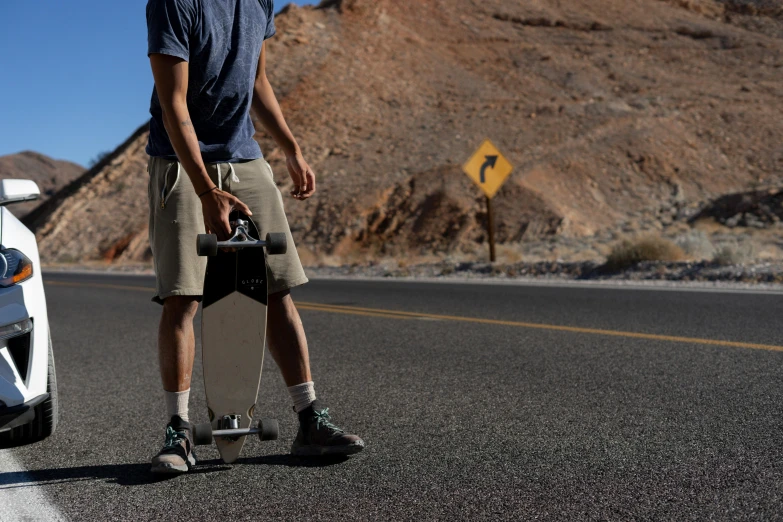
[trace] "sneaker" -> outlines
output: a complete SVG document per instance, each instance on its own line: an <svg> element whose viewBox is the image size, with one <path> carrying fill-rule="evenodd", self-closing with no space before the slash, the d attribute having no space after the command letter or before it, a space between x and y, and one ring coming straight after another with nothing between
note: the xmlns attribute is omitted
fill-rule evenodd
<svg viewBox="0 0 783 522"><path fill-rule="evenodd" d="M351 455L361 452L366 444L356 435L347 434L331 422L328 408L322 408L316 401L309 407L298 414L300 425L298 433L291 450L292 455L299 456Z"/></svg>
<svg viewBox="0 0 783 522"><path fill-rule="evenodd" d="M152 473L163 474L176 474L186 472L196 464L196 458L194 453L190 425L187 421L182 420L179 416L173 416L166 429L165 443L162 449L152 460L152 465L151 469Z"/></svg>

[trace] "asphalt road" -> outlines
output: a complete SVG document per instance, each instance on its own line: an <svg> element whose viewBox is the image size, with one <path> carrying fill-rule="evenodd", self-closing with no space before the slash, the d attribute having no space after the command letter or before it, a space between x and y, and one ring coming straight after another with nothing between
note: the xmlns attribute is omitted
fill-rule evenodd
<svg viewBox="0 0 783 522"><path fill-rule="evenodd" d="M0 492L26 492L68 520L504 520L702 520L783 519L783 377L783 296L740 293L382 282L317 281L295 291L309 337L316 388L339 424L361 435L369 445L364 453L346 460L314 461L294 459L287 454L295 432L295 421L281 377L268 356L257 411L280 420L281 440L267 444L250 438L238 465L223 465L213 448L200 448L201 465L188 475L160 481L149 474L149 460L162 445L165 417L158 376L155 341L159 307L149 301L151 278L50 274L45 277L63 413L57 434L42 443L0 452L18 464L18 470L0 469ZM198 362L191 398L191 418L207 420Z"/></svg>

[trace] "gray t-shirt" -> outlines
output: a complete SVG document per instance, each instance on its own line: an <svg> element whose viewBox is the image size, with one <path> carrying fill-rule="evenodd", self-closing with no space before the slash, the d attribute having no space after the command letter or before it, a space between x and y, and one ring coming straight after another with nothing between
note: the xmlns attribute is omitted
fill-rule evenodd
<svg viewBox="0 0 783 522"><path fill-rule="evenodd" d="M257 159L263 157L260 148L253 138L255 131L250 114L253 91L262 43L275 34L273 0L148 0L146 12L148 29L148 54L163 54L177 57L189 62L189 79L187 101L192 122L200 143L203 160L207 163L227 162ZM156 90L153 90L150 112L152 116L147 152L150 156L175 159L176 155L164 127L161 107Z"/></svg>

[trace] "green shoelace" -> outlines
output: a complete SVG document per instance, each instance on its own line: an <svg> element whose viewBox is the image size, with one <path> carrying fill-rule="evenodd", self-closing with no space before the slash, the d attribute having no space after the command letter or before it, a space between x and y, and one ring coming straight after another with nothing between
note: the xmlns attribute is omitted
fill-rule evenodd
<svg viewBox="0 0 783 522"><path fill-rule="evenodd" d="M319 411L314 409L314 413L316 418L316 429L320 429L323 427L329 428L335 431L342 433L344 431L339 428L330 422L330 416L328 412L329 408L324 409Z"/></svg>
<svg viewBox="0 0 783 522"><path fill-rule="evenodd" d="M184 434L175 430L169 426L167 428L165 438L164 448L173 448L178 446L181 440L185 439L186 437Z"/></svg>

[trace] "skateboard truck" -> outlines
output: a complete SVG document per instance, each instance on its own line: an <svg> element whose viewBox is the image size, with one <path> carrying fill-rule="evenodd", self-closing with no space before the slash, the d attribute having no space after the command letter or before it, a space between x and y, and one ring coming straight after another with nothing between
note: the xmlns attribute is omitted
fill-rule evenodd
<svg viewBox="0 0 783 522"><path fill-rule="evenodd" d="M218 423L219 429L239 429L239 424L241 420L241 415L225 415Z"/></svg>
<svg viewBox="0 0 783 522"><path fill-rule="evenodd" d="M240 429L241 415L226 415L218 421L218 426L219 430L223 431L228 430L236 430ZM225 436L231 440L237 440L239 436Z"/></svg>
<svg viewBox="0 0 783 522"><path fill-rule="evenodd" d="M208 445L212 444L213 439L222 438L235 439L242 436L257 434L261 441L277 440L279 432L279 427L276 419L263 419L259 421L258 426L246 428L239 428L239 424L241 419L241 415L227 415L218 421L218 429L213 429L211 423L198 424L193 426L193 438L195 445Z"/></svg>
<svg viewBox="0 0 783 522"><path fill-rule="evenodd" d="M266 248L269 255L285 254L287 250L287 239L284 233L268 233L264 241L259 240L250 234L248 228L248 221L240 219L232 222L234 225L234 232L231 238L226 241L218 241L216 234L199 234L197 240L197 252L199 256L216 256L219 248Z"/></svg>

